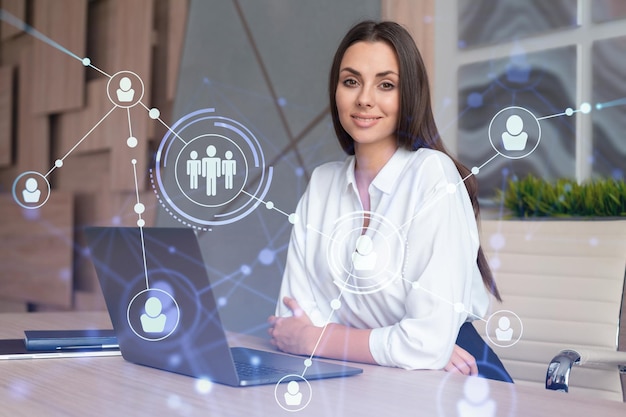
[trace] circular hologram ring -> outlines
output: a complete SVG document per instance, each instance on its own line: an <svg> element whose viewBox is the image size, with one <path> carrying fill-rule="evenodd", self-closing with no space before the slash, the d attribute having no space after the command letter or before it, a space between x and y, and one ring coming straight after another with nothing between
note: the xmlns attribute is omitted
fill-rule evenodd
<svg viewBox="0 0 626 417"><path fill-rule="evenodd" d="M258 141L252 132L242 124L232 119L216 115L214 109L202 109L187 115L176 122L163 138L156 153L153 187L160 198L161 204L172 214L192 226L207 227L232 223L245 217L261 204L270 187L273 173L272 167L266 167L264 154Z"/></svg>
<svg viewBox="0 0 626 417"><path fill-rule="evenodd" d="M26 171L19 175L14 181L12 187L12 195L17 204L26 209L36 209L44 205L48 200L50 196L51 190L50 184L46 177L40 173L33 171Z"/></svg>
<svg viewBox="0 0 626 417"><path fill-rule="evenodd" d="M508 310L499 310L492 314L487 321L485 328L485 332L488 339L492 344L501 347L510 347L516 344L521 339L523 332L523 324L519 316L512 311Z"/></svg>
<svg viewBox="0 0 626 417"><path fill-rule="evenodd" d="M388 220L382 215L367 211L357 211L346 214L335 221L334 228L329 238L327 249L327 258L334 277L335 284L346 291L357 294L370 294L383 289L402 276L405 247L405 242L399 230ZM366 218L369 222L366 233L363 226Z"/></svg>
<svg viewBox="0 0 626 417"><path fill-rule="evenodd" d="M165 339L173 333L176 329L180 320L180 309L174 297L168 292L161 289L151 288L140 291L132 298L127 308L127 321L131 330L140 338L147 341L159 341Z"/></svg>
<svg viewBox="0 0 626 417"><path fill-rule="evenodd" d="M310 383L302 376L295 374L289 374L280 379L275 386L274 393L275 399L278 405L285 410L291 412L295 412L303 410L311 402L312 396L312 389Z"/></svg>
<svg viewBox="0 0 626 417"><path fill-rule="evenodd" d="M537 119L530 111L524 108L515 106L511 106L500 110L492 119L489 125L488 134L491 145L498 154L510 159L519 159L529 155L538 147L541 137L541 128Z"/></svg>

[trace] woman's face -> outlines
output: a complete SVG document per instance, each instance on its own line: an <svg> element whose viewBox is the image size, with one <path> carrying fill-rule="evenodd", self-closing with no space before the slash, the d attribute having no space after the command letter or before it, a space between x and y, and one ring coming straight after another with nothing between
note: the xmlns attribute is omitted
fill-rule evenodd
<svg viewBox="0 0 626 417"><path fill-rule="evenodd" d="M372 144L381 145L397 146L396 135L400 108L399 69L398 60L392 47L384 42L365 42L361 41L350 46L343 56L339 70L339 80L336 90L336 100L339 119L343 127L355 141L355 149Z"/></svg>

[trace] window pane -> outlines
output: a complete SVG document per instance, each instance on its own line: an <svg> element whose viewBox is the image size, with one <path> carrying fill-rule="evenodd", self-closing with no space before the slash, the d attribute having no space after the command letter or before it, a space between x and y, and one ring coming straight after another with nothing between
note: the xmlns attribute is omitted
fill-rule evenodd
<svg viewBox="0 0 626 417"><path fill-rule="evenodd" d="M459 90L458 155L461 162L470 168L479 167L478 178L481 198L490 200L509 178L516 176L520 178L530 174L548 179L565 178L575 178L575 119L561 114L569 108L575 109L574 100L576 88L576 50L574 46L543 51L530 54L525 53L521 46L515 46L508 58L470 64L459 69Z"/></svg>
<svg viewBox="0 0 626 417"><path fill-rule="evenodd" d="M595 105L595 109L591 114L593 122L593 153L592 160L594 176L612 177L619 179L625 179L626 161L626 86L624 82L624 69L626 65L626 36L595 42L592 49L593 59L593 98Z"/></svg>
<svg viewBox="0 0 626 417"><path fill-rule="evenodd" d="M591 3L592 7L592 19L594 23L599 23L622 19L626 18L626 2L623 0L595 0Z"/></svg>
<svg viewBox="0 0 626 417"><path fill-rule="evenodd" d="M513 41L535 35L552 30L577 26L577 0L523 0L458 0L458 45L460 49L488 44Z"/></svg>

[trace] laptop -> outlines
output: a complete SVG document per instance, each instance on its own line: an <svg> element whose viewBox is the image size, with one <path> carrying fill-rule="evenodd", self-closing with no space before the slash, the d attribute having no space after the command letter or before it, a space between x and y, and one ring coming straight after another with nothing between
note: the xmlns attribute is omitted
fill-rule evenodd
<svg viewBox="0 0 626 417"><path fill-rule="evenodd" d="M304 365L306 357L294 356L283 353L229 346L196 234L192 228L165 228L87 227L84 232L123 359L130 362L231 386L248 386L291 381L350 376L361 373L362 369L340 363L331 363L314 359L310 368Z"/></svg>

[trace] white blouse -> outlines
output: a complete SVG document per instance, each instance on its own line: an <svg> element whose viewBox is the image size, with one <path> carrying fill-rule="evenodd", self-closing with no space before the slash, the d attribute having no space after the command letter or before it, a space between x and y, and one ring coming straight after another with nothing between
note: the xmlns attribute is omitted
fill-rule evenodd
<svg viewBox="0 0 626 417"><path fill-rule="evenodd" d="M474 213L465 187L452 160L443 153L427 148L412 152L399 148L369 186L371 212L364 212L359 198L354 175L355 157L351 156L344 161L327 163L315 169L308 186L298 205L276 312L276 316L288 316L292 313L281 303L284 296L293 297L316 326L323 326L329 322L339 323L350 327L373 329L370 336L369 347L375 361L382 365L413 369L441 369L448 363L461 323L486 315L489 299L476 263L479 240ZM363 216L369 217L369 226L363 230Z"/></svg>

